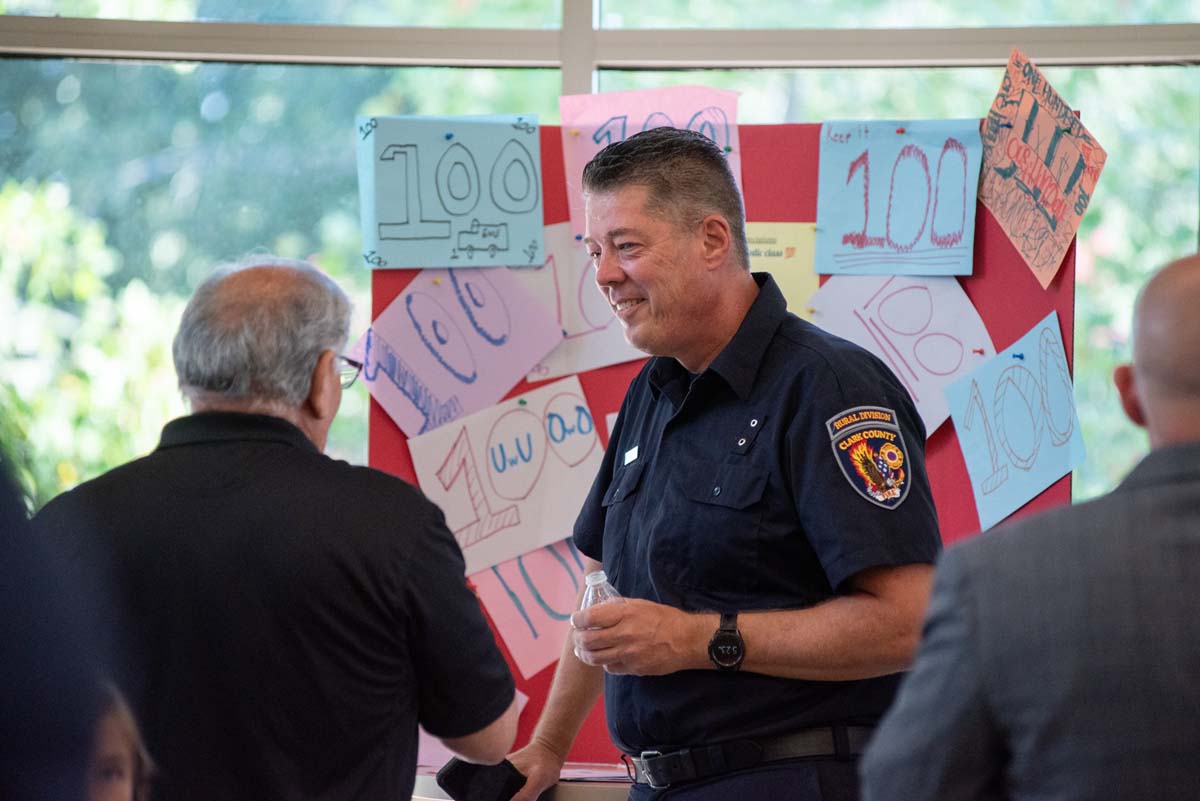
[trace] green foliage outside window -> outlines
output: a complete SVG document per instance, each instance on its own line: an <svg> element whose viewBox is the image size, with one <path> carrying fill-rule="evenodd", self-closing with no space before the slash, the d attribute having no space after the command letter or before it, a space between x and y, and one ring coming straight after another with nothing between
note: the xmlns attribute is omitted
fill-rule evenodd
<svg viewBox="0 0 1200 801"><path fill-rule="evenodd" d="M187 411L176 388L169 347L186 297L216 264L256 251L315 260L347 290L355 304L352 338L370 322L369 271L361 261L354 141L355 114L471 114L518 112L554 115L560 77L551 70L402 69L112 63L9 59L0 62L0 194L0 381L0 415L8 422L4 437L23 459L26 488L38 507L59 492L152 449L164 422ZM359 463L366 461L367 394L361 383L347 392L330 437L329 453Z"/></svg>

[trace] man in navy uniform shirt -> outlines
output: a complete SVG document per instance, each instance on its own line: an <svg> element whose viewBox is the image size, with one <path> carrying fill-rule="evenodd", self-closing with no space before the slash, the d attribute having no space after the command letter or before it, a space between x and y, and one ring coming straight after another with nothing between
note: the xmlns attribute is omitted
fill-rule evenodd
<svg viewBox="0 0 1200 801"><path fill-rule="evenodd" d="M791 315L772 277L749 272L743 207L723 152L700 134L662 127L606 147L586 168L587 237L597 281L631 343L653 356L629 388L598 475L576 523L574 541L628 600L577 612L544 713L530 744L510 757L531 779L516 800L531 801L557 778L569 746L603 686L610 734L636 770L631 799L840 799L856 797L855 762L874 723L885 710L916 646L940 539L923 457L925 431L904 388L878 358Z"/></svg>

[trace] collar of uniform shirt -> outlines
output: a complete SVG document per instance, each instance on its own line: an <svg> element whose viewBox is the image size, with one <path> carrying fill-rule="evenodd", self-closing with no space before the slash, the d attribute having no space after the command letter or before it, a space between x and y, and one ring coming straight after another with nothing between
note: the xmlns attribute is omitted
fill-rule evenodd
<svg viewBox="0 0 1200 801"><path fill-rule="evenodd" d="M759 286L759 293L732 339L713 361L707 370L719 375L743 401L749 398L768 345L787 313L786 300L770 273L753 273L754 277ZM674 382L681 382L678 392L680 399L688 386L688 374L685 368L672 358L659 357L654 360L649 377L650 388L657 394L664 393L675 403L677 394L670 385Z"/></svg>

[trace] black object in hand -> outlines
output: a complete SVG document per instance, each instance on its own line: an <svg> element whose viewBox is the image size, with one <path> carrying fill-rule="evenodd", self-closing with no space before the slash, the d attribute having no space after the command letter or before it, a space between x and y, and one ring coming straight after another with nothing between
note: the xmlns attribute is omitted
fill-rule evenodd
<svg viewBox="0 0 1200 801"><path fill-rule="evenodd" d="M526 783L526 777L517 770L507 759L496 765L484 765L467 762L457 758L453 758L436 773L437 784L456 801L508 801Z"/></svg>

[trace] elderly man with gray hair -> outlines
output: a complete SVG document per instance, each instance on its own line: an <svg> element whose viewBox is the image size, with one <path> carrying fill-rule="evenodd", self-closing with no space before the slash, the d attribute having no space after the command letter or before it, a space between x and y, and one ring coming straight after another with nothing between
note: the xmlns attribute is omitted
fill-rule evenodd
<svg viewBox="0 0 1200 801"><path fill-rule="evenodd" d="M194 413L168 423L154 452L60 495L36 516L34 525L71 553L80 580L107 598L94 623L117 633L115 678L128 692L162 776L155 799L291 799L408 798L414 784L417 722L467 760L498 763L514 739L517 715L513 681L465 578L463 558L438 509L414 487L384 473L331 459L321 453L345 388L361 366L339 354L347 342L350 303L335 283L308 263L257 257L218 270L198 288L186 308L172 349L180 384Z"/></svg>

